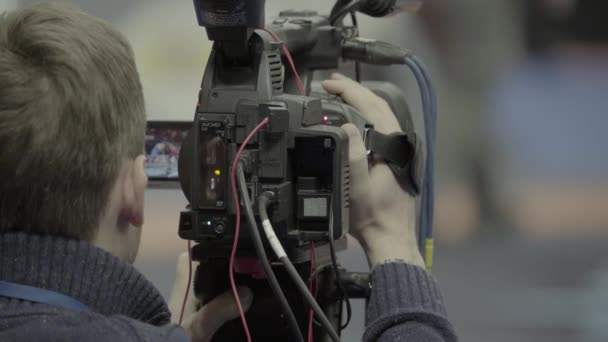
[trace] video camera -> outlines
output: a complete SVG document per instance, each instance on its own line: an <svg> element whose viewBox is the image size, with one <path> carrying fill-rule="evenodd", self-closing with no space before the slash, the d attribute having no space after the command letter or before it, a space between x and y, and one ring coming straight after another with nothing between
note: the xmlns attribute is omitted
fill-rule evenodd
<svg viewBox="0 0 608 342"><path fill-rule="evenodd" d="M427 188L429 167L421 135L416 131L403 93L394 85L383 82L363 83L388 103L400 122L403 133L387 135L377 132L365 116L336 97L325 94L313 80L314 71L339 69L343 60L377 64L416 64L406 50L385 43L359 38L357 27L343 25L343 18L358 11L377 17L390 15L417 2L388 0L337 1L328 17L306 9L285 11L266 24L264 13L264 0L194 0L197 19L214 45L204 74L193 124L181 147L178 169L181 187L190 204L180 215L179 237L197 242L190 255L201 264L195 273L195 293L204 303L238 283L250 287L256 296L246 316L249 327L238 320L228 323L216 335L212 341L244 340L248 334L256 340L303 340L301 332L307 329L308 309L313 310L320 326L314 325L315 341L337 340L341 329L343 299L346 303L350 320L350 297L366 298L369 287L367 275L347 272L339 267L334 253L344 245L349 226L350 180L347 134L339 127L346 123L354 123L361 132L370 156L381 156L394 172L402 187L414 195L424 194ZM428 80L423 90L423 98L430 101ZM421 246L429 234L420 230ZM240 223L247 221L249 229L241 232ZM422 81L427 80L425 72L418 69ZM432 112L429 101L425 107Z"/></svg>

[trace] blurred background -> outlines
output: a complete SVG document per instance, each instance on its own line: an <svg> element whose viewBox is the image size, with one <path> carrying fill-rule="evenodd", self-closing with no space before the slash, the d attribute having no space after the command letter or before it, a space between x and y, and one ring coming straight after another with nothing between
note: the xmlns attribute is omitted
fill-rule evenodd
<svg viewBox="0 0 608 342"><path fill-rule="evenodd" d="M427 63L439 90L439 120L437 149L436 264L434 271L443 289L451 319L462 341L608 341L608 159L606 130L608 126L608 1L592 0L428 0L419 12L385 19L359 18L361 35L385 40L411 49ZM112 23L127 36L133 45L144 86L149 120L191 120L206 59L211 47L202 28L197 26L191 1L135 0L73 0L77 6ZM178 213L187 203L180 190L151 188L147 194L147 214L138 266L167 296L172 285L176 255L187 247L177 236ZM402 87L414 112L420 120L420 98L413 78L405 68L363 68L364 79L392 81ZM284 9L304 7L328 13L332 4L326 0L266 0L269 17ZM356 242L349 239L349 249L340 253L341 262L351 270L367 270L365 258ZM346 342L359 340L364 328L364 303L356 302L354 319L344 334ZM1 11L32 3L24 0L0 0Z"/></svg>

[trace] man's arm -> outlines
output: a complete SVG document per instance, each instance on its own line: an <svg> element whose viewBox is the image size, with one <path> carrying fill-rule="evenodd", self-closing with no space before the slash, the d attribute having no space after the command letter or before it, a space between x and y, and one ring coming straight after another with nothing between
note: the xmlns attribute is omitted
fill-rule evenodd
<svg viewBox="0 0 608 342"><path fill-rule="evenodd" d="M360 133L355 126L348 124L342 127L349 136L349 156L351 175L351 234L362 244L372 271L372 290L366 317L366 329L363 341L395 341L399 340L416 342L437 341L456 341L457 337L447 318L441 294L436 281L424 268L424 263L417 245L415 199L409 194L402 190L389 167L381 160L375 160L372 166L368 164L367 155ZM323 82L325 90L340 97L367 117L381 133L388 134L401 131L397 120L386 102L359 84L341 75L334 75L332 80Z"/></svg>
<svg viewBox="0 0 608 342"><path fill-rule="evenodd" d="M435 279L421 267L412 265L402 261L395 261L376 266L372 273L372 290L366 316L366 330L362 341L394 341L401 340L417 342L426 342L453 341L457 340L454 330L448 320L440 290Z"/></svg>

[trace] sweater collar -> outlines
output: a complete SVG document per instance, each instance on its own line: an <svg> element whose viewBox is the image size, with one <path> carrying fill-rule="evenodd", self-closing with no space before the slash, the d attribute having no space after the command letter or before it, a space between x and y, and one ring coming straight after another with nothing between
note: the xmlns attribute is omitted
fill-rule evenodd
<svg viewBox="0 0 608 342"><path fill-rule="evenodd" d="M107 252L84 241L72 240L56 236L19 233L0 233L0 280L8 281L58 292L76 299L94 311L104 315L122 315L154 325L163 325L170 321L170 313L164 300L158 290L140 273L132 266Z"/></svg>

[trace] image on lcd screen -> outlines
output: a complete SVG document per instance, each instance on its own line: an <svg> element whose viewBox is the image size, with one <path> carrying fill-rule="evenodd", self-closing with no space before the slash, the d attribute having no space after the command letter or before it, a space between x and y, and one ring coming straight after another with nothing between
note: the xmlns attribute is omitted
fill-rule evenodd
<svg viewBox="0 0 608 342"><path fill-rule="evenodd" d="M151 179L157 179L178 180L178 162L179 154L182 144L186 137L190 126L186 124L174 124L168 123L156 125L149 123L146 132L145 144L146 158L145 167L147 176Z"/></svg>

